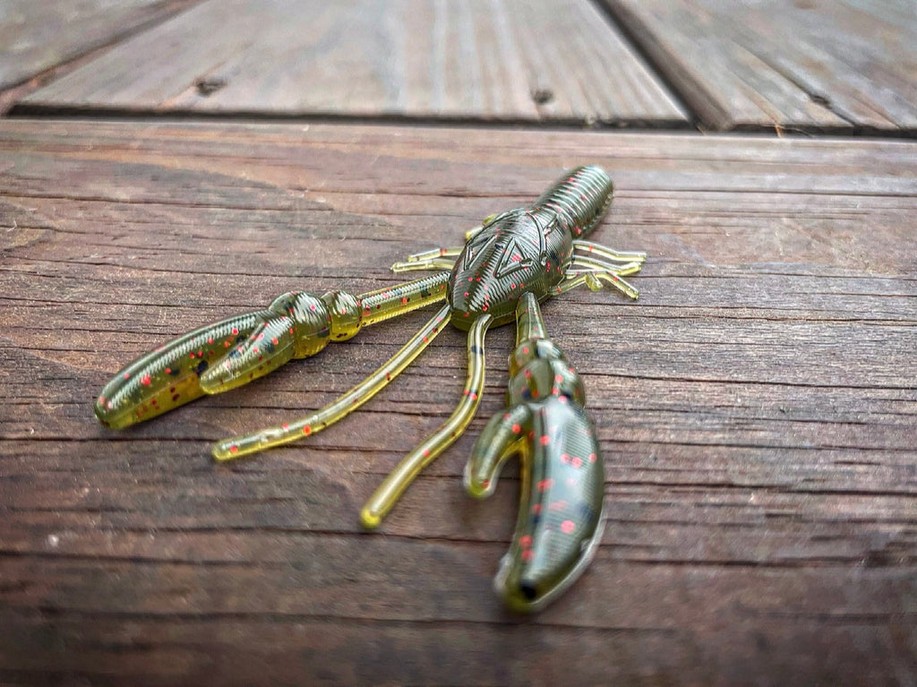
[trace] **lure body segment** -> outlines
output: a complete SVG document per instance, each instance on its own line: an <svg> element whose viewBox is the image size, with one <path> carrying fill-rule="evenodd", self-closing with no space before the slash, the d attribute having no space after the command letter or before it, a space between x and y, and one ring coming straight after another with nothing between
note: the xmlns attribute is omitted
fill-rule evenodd
<svg viewBox="0 0 917 687"><path fill-rule="evenodd" d="M495 588L510 608L526 612L540 609L570 585L590 561L603 532L604 467L592 422L584 409L585 395L582 381L558 347L547 338L536 297L527 292L517 307L517 346L510 358L510 377L507 398L508 411L491 419L477 441L465 471L465 487L472 496L483 498L493 493L500 469L507 460L517 454L521 462L521 490L519 512L510 550L504 557L495 581Z"/></svg>

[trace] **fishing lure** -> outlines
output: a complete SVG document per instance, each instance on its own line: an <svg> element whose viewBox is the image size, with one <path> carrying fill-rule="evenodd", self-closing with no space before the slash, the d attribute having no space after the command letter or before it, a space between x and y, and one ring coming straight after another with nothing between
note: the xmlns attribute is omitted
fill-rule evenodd
<svg viewBox="0 0 917 687"><path fill-rule="evenodd" d="M477 440L465 470L464 481L467 492L478 499L492 495L500 471L506 460L518 454L521 462L521 493L517 523L509 552L503 557L494 587L511 609L524 612L538 610L572 584L590 562L603 533L604 467L592 421L585 412L585 392L582 380L547 334L538 301L530 291L518 301L516 347L510 357L506 412L493 416Z"/></svg>
<svg viewBox="0 0 917 687"><path fill-rule="evenodd" d="M639 272L647 256L643 253L621 252L582 239L598 225L610 202L614 184L601 167L590 166L573 169L531 205L488 217L481 226L467 233L464 247L433 250L413 255L393 266L393 271L446 270L430 276L357 296L339 290L320 295L292 291L277 298L267 309L230 318L186 334L124 367L103 389L94 407L98 419L111 428L122 428L156 416L206 394L220 393L265 375L291 359L312 356L330 343L351 339L362 328L445 299L446 303L391 359L331 404L297 421L216 442L212 452L217 461L231 460L312 435L341 419L374 396L418 357L449 322L467 333L468 372L462 398L448 420L401 461L366 503L360 515L363 526L375 529L418 474L456 440L471 421L479 405L485 377L484 339L489 327L511 323L521 296L531 292L538 302L582 285L596 291L607 285L636 300L638 291L621 277Z"/></svg>

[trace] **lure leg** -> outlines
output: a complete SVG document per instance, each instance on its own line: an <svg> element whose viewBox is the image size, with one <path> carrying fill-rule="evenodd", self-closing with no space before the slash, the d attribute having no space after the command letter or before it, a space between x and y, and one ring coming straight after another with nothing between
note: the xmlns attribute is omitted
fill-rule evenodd
<svg viewBox="0 0 917 687"><path fill-rule="evenodd" d="M390 359L360 383L330 404L310 415L297 421L266 429L246 435L221 440L212 446L212 455L216 461L226 461L259 452L298 440L304 437L317 433L351 413L373 397L420 355L442 330L449 317L449 305L442 308L411 340Z"/></svg>
<svg viewBox="0 0 917 687"><path fill-rule="evenodd" d="M598 271L569 276L554 289L554 295L560 295L581 285L586 284L589 289L595 291L601 290L603 283L616 289L629 298L636 300L639 295L638 290L630 284L615 274L608 272Z"/></svg>
<svg viewBox="0 0 917 687"><path fill-rule="evenodd" d="M392 271L397 273L410 271L433 270L437 269L446 270L451 270L457 257L461 252L463 248L439 248L410 255L403 261L396 262L391 266Z"/></svg>
<svg viewBox="0 0 917 687"><path fill-rule="evenodd" d="M614 262L631 263L629 262L645 263L647 256L646 252L627 251L619 251L590 241L582 240L574 240L573 244L574 250L580 251L586 256L595 256L596 258L608 260Z"/></svg>
<svg viewBox="0 0 917 687"><path fill-rule="evenodd" d="M492 320L491 315L483 315L476 320L469 330L467 346L468 360L468 372L462 399L448 420L437 430L405 457L385 479L366 503L360 514L362 525L370 530L378 527L400 497L421 471L454 443L474 417L479 405L485 378L484 338Z"/></svg>
<svg viewBox="0 0 917 687"><path fill-rule="evenodd" d="M601 290L603 283L615 288L626 296L635 300L639 297L639 292L634 286L624 280L620 275L632 274L640 270L640 265L635 263L624 265L619 268L596 267L592 261L584 262L580 258L575 258L564 280L554 288L553 294L557 296L584 284L593 291Z"/></svg>

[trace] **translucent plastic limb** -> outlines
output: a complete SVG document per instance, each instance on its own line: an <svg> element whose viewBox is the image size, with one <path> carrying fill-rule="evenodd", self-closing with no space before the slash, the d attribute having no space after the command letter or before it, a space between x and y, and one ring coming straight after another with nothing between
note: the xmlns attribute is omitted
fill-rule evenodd
<svg viewBox="0 0 917 687"><path fill-rule="evenodd" d="M401 461L377 489L364 506L360 515L363 526L370 530L378 527L400 497L421 471L431 463L459 437L474 417L479 405L485 379L485 364L484 341L487 330L492 320L491 315L483 315L474 322L468 332L467 346L468 362L468 372L462 399L448 420Z"/></svg>
<svg viewBox="0 0 917 687"><path fill-rule="evenodd" d="M459 248L439 248L410 255L403 261L394 263L391 267L392 271L398 273L410 271L433 270L451 270L457 257L463 249Z"/></svg>
<svg viewBox="0 0 917 687"><path fill-rule="evenodd" d="M571 274L599 271L604 271L621 276L625 276L637 273L642 269L644 263L638 262L623 263L617 264L605 261L600 259L575 255L573 260L567 270L567 274Z"/></svg>
<svg viewBox="0 0 917 687"><path fill-rule="evenodd" d="M407 256L404 262L422 262L438 258L449 257L456 258L464 248L445 248L433 249L412 254Z"/></svg>
<svg viewBox="0 0 917 687"><path fill-rule="evenodd" d="M626 251L619 251L603 245L589 241L583 240L574 240L573 244L574 250L582 251L588 255L592 255L616 262L622 262L626 263L635 262L644 263L647 258L646 252Z"/></svg>
<svg viewBox="0 0 917 687"><path fill-rule="evenodd" d="M212 446L212 455L216 461L227 461L295 441L320 431L351 413L373 397L420 355L444 327L449 318L450 308L446 305L406 344L390 359L360 383L330 404L300 420L241 436L221 440Z"/></svg>
<svg viewBox="0 0 917 687"><path fill-rule="evenodd" d="M584 284L593 291L598 291L602 289L604 283L616 289L629 298L636 300L639 295L638 290L619 276L619 273L607 270L598 270L572 273L568 271L568 276L554 288L553 295L560 295Z"/></svg>
<svg viewBox="0 0 917 687"><path fill-rule="evenodd" d="M465 232L464 236L466 243L472 239L482 231L487 226L495 220L501 213L494 213L484 219L481 224Z"/></svg>
<svg viewBox="0 0 917 687"><path fill-rule="evenodd" d="M357 296L357 302L360 318L360 327L370 326L402 315L427 305L439 302L445 299L449 273L440 273L383 288Z"/></svg>
<svg viewBox="0 0 917 687"><path fill-rule="evenodd" d="M475 498L487 498L494 492L499 474L508 458L514 455L527 453L532 448L528 437L531 426L532 413L528 405L517 405L505 413L495 415L487 424L477 440L464 470L464 485L467 492Z"/></svg>

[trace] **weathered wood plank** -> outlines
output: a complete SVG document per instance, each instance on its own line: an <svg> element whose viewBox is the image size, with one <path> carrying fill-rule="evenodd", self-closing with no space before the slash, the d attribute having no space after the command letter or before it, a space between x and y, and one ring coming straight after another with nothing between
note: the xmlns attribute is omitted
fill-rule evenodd
<svg viewBox="0 0 917 687"><path fill-rule="evenodd" d="M333 126L9 121L0 122L0 251L0 627L0 680L112 684L364 682L402 683L911 684L917 609L917 363L917 233L917 145L901 141L806 140ZM384 267L409 251L450 244L479 217L533 197L564 168L585 161L605 165L618 183L616 201L595 239L651 253L637 305L623 304L609 293L574 292L544 306L550 330L584 375L606 460L608 526L594 566L564 598L536 619L507 617L489 587L511 533L518 480L512 465L492 501L472 502L460 490L463 462L486 417L501 407L509 327L489 335L491 371L481 414L468 433L414 485L378 535L361 533L355 518L361 503L402 454L449 413L458 393L464 339L448 331L398 381L352 419L304 442L237 465L213 466L206 451L210 440L318 407L375 367L419 326L423 313L392 321L235 392L199 402L124 433L107 432L94 422L89 404L100 386L123 362L157 342L209 319L258 306L290 287L366 289L397 281Z"/></svg>
<svg viewBox="0 0 917 687"><path fill-rule="evenodd" d="M305 115L381 116L489 120L518 120L685 126L686 114L615 28L588 0L536 1L502 0L450 3L431 0L352 0L330 3L319 0L212 0L119 46L93 62L36 92L25 101L28 110L69 109Z"/></svg>
<svg viewBox="0 0 917 687"><path fill-rule="evenodd" d="M0 7L0 90L19 84L43 72L80 55L129 35L188 6L192 0L56 0L52 2L36 2L32 0L9 0Z"/></svg>
<svg viewBox="0 0 917 687"><path fill-rule="evenodd" d="M750 3L725 3L712 0L604 0L616 18L622 23L707 127L718 130L753 129L777 130L917 132L917 14L911 1L839 0L831 3L817 0L767 0Z"/></svg>

